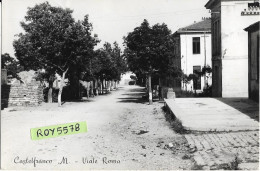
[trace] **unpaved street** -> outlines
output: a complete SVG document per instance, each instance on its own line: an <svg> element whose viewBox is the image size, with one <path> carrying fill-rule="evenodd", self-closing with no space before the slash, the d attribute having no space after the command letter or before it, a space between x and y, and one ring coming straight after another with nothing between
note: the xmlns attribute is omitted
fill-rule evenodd
<svg viewBox="0 0 260 171"><path fill-rule="evenodd" d="M16 109L6 109L1 113L2 125L2 168L5 169L96 169L191 169L192 165L192 161L184 154L187 153L186 141L184 136L177 134L171 129L169 124L165 119L162 109L163 103L155 102L152 106L141 100L143 88L135 86L125 86L106 95L97 96L81 102L66 102L62 107L58 108L56 104L43 104L42 106ZM86 120L89 132L41 140L31 140L30 135L30 129L38 127L68 123ZM26 158L40 160L52 160L50 164L37 163L35 168L33 163L25 162ZM67 160L68 164L62 163L62 159ZM173 148L169 148L169 143L173 143Z"/></svg>

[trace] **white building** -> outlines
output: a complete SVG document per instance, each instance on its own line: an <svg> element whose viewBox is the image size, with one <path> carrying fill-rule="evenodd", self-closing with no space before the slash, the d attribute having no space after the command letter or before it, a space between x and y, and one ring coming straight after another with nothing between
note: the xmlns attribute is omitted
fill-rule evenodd
<svg viewBox="0 0 260 171"><path fill-rule="evenodd" d="M211 19L205 18L201 21L193 24L183 28L181 28L173 34L176 43L175 46L176 51L175 54L178 59L182 59L180 61L181 68L184 74L188 76L195 73L195 71L201 71L204 66L211 66ZM193 91L194 90L202 91L206 85L211 85L211 75L206 74L208 75L204 78L203 76L195 81L191 80L187 85L183 81L181 86L183 90Z"/></svg>
<svg viewBox="0 0 260 171"><path fill-rule="evenodd" d="M260 20L259 2L255 2L255 0L209 0L205 7L211 11L212 33L212 54L213 84L212 86L213 96L220 97L248 97L248 33L244 31L244 27L245 28L252 24Z"/></svg>

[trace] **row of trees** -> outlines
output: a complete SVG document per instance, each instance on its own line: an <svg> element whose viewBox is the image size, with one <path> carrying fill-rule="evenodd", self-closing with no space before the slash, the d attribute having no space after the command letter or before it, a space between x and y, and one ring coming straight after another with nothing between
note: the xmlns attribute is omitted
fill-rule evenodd
<svg viewBox="0 0 260 171"><path fill-rule="evenodd" d="M88 81L94 79L119 80L121 75L126 69L126 63L116 42L112 45L108 43L104 44L103 48L96 50L93 49L100 41L96 35L92 33L93 29L87 14L82 21L80 20L76 21L72 16L73 11L69 9L65 9L51 6L48 2L36 5L32 8L28 8L27 14L24 21L20 23L25 32L17 35L18 39L13 42L16 57L25 70L43 70L45 71L40 78L45 79L49 82L49 99L51 99L52 85L55 74L59 74L62 77L58 95L58 104L61 105L61 97L63 89L65 85L65 77L68 77L71 82L75 75L79 75L79 79Z"/></svg>
<svg viewBox="0 0 260 171"><path fill-rule="evenodd" d="M25 31L17 35L18 38L13 42L16 57L21 66L26 70L44 70L45 72L39 75L39 79L49 81L49 86L48 101L52 102L52 85L55 74L61 75L61 82L58 95L58 104L61 105L61 97L63 89L65 85L65 78L68 77L71 84L75 84L75 78L85 81L98 80L120 80L120 75L128 69L132 70L136 75L138 80L143 80L148 77L149 83L149 102L152 103L151 77L154 76L164 79L168 76L181 80L181 78L188 80L193 76L185 77L177 63L174 50L175 42L171 32L168 28L166 24L156 24L152 26L145 20L124 38L124 44L125 48L123 53L116 42L112 45L106 42L101 49L94 50L94 48L100 41L96 35L92 33L93 29L87 15L81 20L76 21L72 16L73 11L69 9L65 9L58 7L53 7L47 2L28 8L25 20L20 24Z"/></svg>

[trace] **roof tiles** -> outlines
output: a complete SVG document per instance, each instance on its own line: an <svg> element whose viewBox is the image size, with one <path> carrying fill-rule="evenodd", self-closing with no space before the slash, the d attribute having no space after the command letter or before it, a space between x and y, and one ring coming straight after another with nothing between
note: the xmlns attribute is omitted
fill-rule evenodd
<svg viewBox="0 0 260 171"><path fill-rule="evenodd" d="M177 33L178 32L182 32L197 31L211 31L211 19L205 19L205 20L189 25L189 26L178 29Z"/></svg>

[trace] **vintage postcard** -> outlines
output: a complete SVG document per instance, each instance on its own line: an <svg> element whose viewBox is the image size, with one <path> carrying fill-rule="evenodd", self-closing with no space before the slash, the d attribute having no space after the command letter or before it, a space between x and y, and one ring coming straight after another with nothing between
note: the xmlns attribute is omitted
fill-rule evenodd
<svg viewBox="0 0 260 171"><path fill-rule="evenodd" d="M5 170L154 170L259 170L259 41L260 9L259 0L78 0L2 0L1 6L1 168Z"/></svg>

